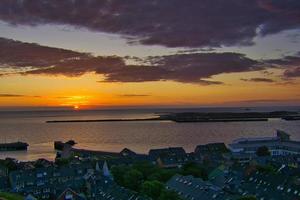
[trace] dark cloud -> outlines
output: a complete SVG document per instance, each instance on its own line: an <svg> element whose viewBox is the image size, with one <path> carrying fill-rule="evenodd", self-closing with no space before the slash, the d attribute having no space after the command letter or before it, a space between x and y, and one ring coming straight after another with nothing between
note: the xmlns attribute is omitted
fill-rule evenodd
<svg viewBox="0 0 300 200"><path fill-rule="evenodd" d="M75 52L73 51L56 48L54 48L43 46L33 43L26 43L18 41L6 39L7 38L0 38L0 65L4 65L12 67L16 67L20 68L23 67L47 67L55 64L59 62L63 62L67 60L77 59L82 58L87 58L91 56L88 54Z"/></svg>
<svg viewBox="0 0 300 200"><path fill-rule="evenodd" d="M148 61L154 65L163 66L164 69L168 69L171 73L168 75L171 77L175 75L173 79L176 80L184 80L187 82L196 82L200 77L205 78L210 78L211 76L223 73L241 72L248 71L253 71L263 69L259 62L248 58L242 54L228 52L230 53L203 53L181 54L171 55L165 56L149 57ZM187 78L187 80L184 79Z"/></svg>
<svg viewBox="0 0 300 200"><path fill-rule="evenodd" d="M285 69L283 76L285 78L293 78L300 77L300 53L299 51L296 55L290 56L286 56L282 58L265 61L267 63L277 67Z"/></svg>
<svg viewBox="0 0 300 200"><path fill-rule="evenodd" d="M299 66L300 64L300 51L299 53L293 56L286 56L282 58L269 60L265 61L265 62L270 64L280 66L278 67L284 66L291 67L295 66Z"/></svg>
<svg viewBox="0 0 300 200"><path fill-rule="evenodd" d="M290 69L285 71L284 74L285 77L292 78L300 77L300 67L295 67L297 68Z"/></svg>
<svg viewBox="0 0 300 200"><path fill-rule="evenodd" d="M126 64L125 58L114 56L109 56L105 57L99 56L93 56L89 54L76 52L62 49L45 47L36 44L24 43L17 41L2 38L0 41L0 50L9 52L0 52L0 68L5 69L10 68L16 70L16 73L27 74L61 75L70 76L79 76L86 73L95 73L104 76L104 82L140 82L166 80L187 83L193 83L205 85L216 84L222 84L222 82L207 80L213 76L224 73L243 72L260 70L264 69L261 63L246 57L245 55L237 53L201 53L179 54L164 56L148 57L142 61L148 64L130 65ZM31 49L33 53L29 53Z"/></svg>
<svg viewBox="0 0 300 200"><path fill-rule="evenodd" d="M0 19L14 25L23 24L32 26L42 24L66 24L78 27L84 27L96 31L120 34L129 39L129 42L137 42L150 45L157 44L172 47L200 47L207 46L214 47L224 45L251 45L253 38L259 34L266 35L280 32L281 31L300 27L300 4L299 0L254 0L250 1L232 0L189 0L188 2L180 0L130 0L126 1L122 0L90 0L86 1L76 0L45 0L41 1L27 0L0 0Z"/></svg>
<svg viewBox="0 0 300 200"><path fill-rule="evenodd" d="M242 81L253 82L258 82L271 83L276 82L274 80L267 78L251 78L249 79L241 79Z"/></svg>
<svg viewBox="0 0 300 200"><path fill-rule="evenodd" d="M112 69L116 70L119 67L125 65L123 58L115 56L108 56L104 57L100 56L95 57L88 53L83 53L57 48L43 46L33 43L27 43L4 38L0 38L0 69L13 69L24 74L41 74L74 76L78 76L88 72L109 73ZM0 74L5 75L5 72Z"/></svg>
<svg viewBox="0 0 300 200"><path fill-rule="evenodd" d="M218 81L205 80L206 78L210 78L214 75L225 73L254 71L263 69L262 65L257 61L247 58L245 55L236 53L195 53L191 54L179 54L164 56L148 57L145 61L151 65L137 66L126 66L121 70L116 71L112 73L106 74L106 78L105 81L112 82L141 82L148 81L169 80L187 83L196 83L204 85L221 84L223 83Z"/></svg>
<svg viewBox="0 0 300 200"><path fill-rule="evenodd" d="M152 95L146 94L121 94L117 96L119 97L123 97L127 98L136 97L148 97Z"/></svg>
<svg viewBox="0 0 300 200"><path fill-rule="evenodd" d="M29 97L40 98L40 96L35 96L25 95L19 94L15 94L1 93L0 95L0 99L1 97L6 98L7 97L8 98L12 98L25 97Z"/></svg>
<svg viewBox="0 0 300 200"><path fill-rule="evenodd" d="M268 75L273 75L274 73L275 72L271 72L266 70L261 72L263 73L262 74L267 75L270 76Z"/></svg>

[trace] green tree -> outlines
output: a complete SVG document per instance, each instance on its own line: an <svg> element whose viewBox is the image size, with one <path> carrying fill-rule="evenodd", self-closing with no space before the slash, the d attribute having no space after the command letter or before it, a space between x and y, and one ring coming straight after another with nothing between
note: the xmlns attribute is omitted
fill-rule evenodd
<svg viewBox="0 0 300 200"><path fill-rule="evenodd" d="M164 190L164 185L160 182L155 180L153 181L146 181L142 184L141 189L141 193L146 195L154 199L158 199L158 198L163 190Z"/></svg>
<svg viewBox="0 0 300 200"><path fill-rule="evenodd" d="M171 177L178 173L179 173L177 169L158 169L158 170L154 172L154 173L149 176L148 175L148 180L157 180L164 183L168 181Z"/></svg>
<svg viewBox="0 0 300 200"><path fill-rule="evenodd" d="M111 169L111 172L114 178L114 181L118 184L122 186L125 186L124 181L124 175L129 169L129 167L125 165L121 165L117 166L113 166Z"/></svg>
<svg viewBox="0 0 300 200"><path fill-rule="evenodd" d="M133 190L138 191L139 191L141 185L143 181L143 174L139 171L135 169L131 169L125 173L123 177L124 185L126 187Z"/></svg>
<svg viewBox="0 0 300 200"><path fill-rule="evenodd" d="M18 194L4 192L0 192L0 199L11 200L23 200L24 198L24 197Z"/></svg>
<svg viewBox="0 0 300 200"><path fill-rule="evenodd" d="M259 172L264 173L275 173L276 172L276 168L275 168L271 165L257 165L256 168Z"/></svg>
<svg viewBox="0 0 300 200"><path fill-rule="evenodd" d="M181 171L180 174L185 175L193 175L195 177L199 177L203 179L203 180L207 180L208 179L208 175L207 170L203 167L199 165L196 163L191 162L189 163L188 163L183 166Z"/></svg>
<svg viewBox="0 0 300 200"><path fill-rule="evenodd" d="M180 198L180 197L176 192L168 190L163 190L161 193L160 198L159 196L158 200L182 200L182 198Z"/></svg>
<svg viewBox="0 0 300 200"><path fill-rule="evenodd" d="M141 172L142 172L142 173L144 177L144 179L148 179L149 176L156 172L160 170L160 168L159 168L155 165L154 165L151 163L147 161L141 161L143 162L138 162L134 164L133 164L132 168L137 170Z"/></svg>
<svg viewBox="0 0 300 200"><path fill-rule="evenodd" d="M55 160L55 164L59 166L65 166L69 165L73 158L74 157L70 157L68 158L56 158Z"/></svg>
<svg viewBox="0 0 300 200"><path fill-rule="evenodd" d="M270 156L271 154L268 148L269 147L263 146L262 146L258 148L256 152L256 155L259 156Z"/></svg>
<svg viewBox="0 0 300 200"><path fill-rule="evenodd" d="M14 163L14 160L10 159L9 159L8 158L4 160L0 160L0 165L1 165L0 167L7 168L9 172L10 171L13 171L18 169L18 167L15 161Z"/></svg>

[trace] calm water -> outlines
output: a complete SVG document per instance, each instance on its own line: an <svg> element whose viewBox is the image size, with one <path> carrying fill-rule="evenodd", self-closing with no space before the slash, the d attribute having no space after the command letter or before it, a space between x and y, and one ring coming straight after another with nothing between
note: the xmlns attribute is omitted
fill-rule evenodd
<svg viewBox="0 0 300 200"><path fill-rule="evenodd" d="M0 158L13 157L22 160L33 160L41 157L49 159L53 159L55 155L53 148L53 141L74 139L78 143L77 147L91 149L113 151L117 152L126 147L138 152L145 153L151 148L174 146L182 146L188 151L193 151L196 145L212 142L222 142L229 143L234 139L241 137L272 136L277 128L289 132L294 140L300 140L300 121L285 121L278 119L273 119L267 122L235 122L225 123L221 122L215 123L178 123L162 121L132 122L106 122L84 123L56 123L48 124L44 121L51 120L84 119L138 118L153 117L159 112L201 111L206 112L214 112L227 111L236 112L244 110L239 108L201 108L203 109L177 110L116 110L94 111L47 111L41 112L37 111L33 112L0 112L0 142L13 142L18 140L28 142L30 145L28 152L0 152ZM254 108L250 111L294 110L299 111L300 107L288 108Z"/></svg>

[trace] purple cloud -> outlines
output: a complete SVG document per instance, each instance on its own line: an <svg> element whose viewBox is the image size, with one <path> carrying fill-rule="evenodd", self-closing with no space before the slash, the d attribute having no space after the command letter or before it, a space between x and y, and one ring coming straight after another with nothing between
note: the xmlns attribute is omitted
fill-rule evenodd
<svg viewBox="0 0 300 200"><path fill-rule="evenodd" d="M203 53L179 54L164 56L149 57L142 61L148 64L140 65L129 65L125 63L126 59L118 56L94 56L90 54L71 51L63 49L41 46L37 44L27 43L2 38L0 41L0 49L3 49L0 53L0 69L4 70L8 68L16 71L16 73L27 74L62 75L69 76L79 76L88 73L93 73L105 76L104 82L134 82L157 81L164 80L205 85L216 84L223 84L218 81L205 80L215 75L226 73L255 71L264 69L262 63L246 57L245 55L237 53Z"/></svg>
<svg viewBox="0 0 300 200"><path fill-rule="evenodd" d="M128 38L129 42L137 42L148 45L158 44L170 47L215 47L223 45L231 46L234 45L251 45L253 38L259 34L264 35L277 33L284 30L294 29L300 27L300 4L299 0L254 0L250 1L232 0L189 0L188 2L180 0L131 0L127 1L121 0L104 0L100 1L96 0L83 1L77 0L45 0L41 1L25 0L20 1L16 0L0 0L0 20L16 25L20 24L33 26L41 24L55 24L72 25L78 27L84 27L94 31L98 31L119 34L124 37Z"/></svg>
<svg viewBox="0 0 300 200"><path fill-rule="evenodd" d="M293 78L300 77L300 67L295 67L295 68L287 70L284 72L284 76L289 78Z"/></svg>
<svg viewBox="0 0 300 200"><path fill-rule="evenodd" d="M288 78L293 78L300 77L300 53L299 51L296 55L290 56L286 56L282 58L270 60L264 61L267 63L272 65L276 67L285 69L284 74L283 72L283 77Z"/></svg>
<svg viewBox="0 0 300 200"><path fill-rule="evenodd" d="M251 78L249 79L240 79L240 80L248 82L258 82L271 83L276 82L274 80L267 78Z"/></svg>

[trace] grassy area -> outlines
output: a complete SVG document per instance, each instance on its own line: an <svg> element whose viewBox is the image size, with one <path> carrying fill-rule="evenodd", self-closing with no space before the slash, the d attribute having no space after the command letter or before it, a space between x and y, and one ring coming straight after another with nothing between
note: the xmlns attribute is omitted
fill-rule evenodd
<svg viewBox="0 0 300 200"><path fill-rule="evenodd" d="M17 194L2 192L0 192L0 199L9 200L22 200L25 198L22 196Z"/></svg>

